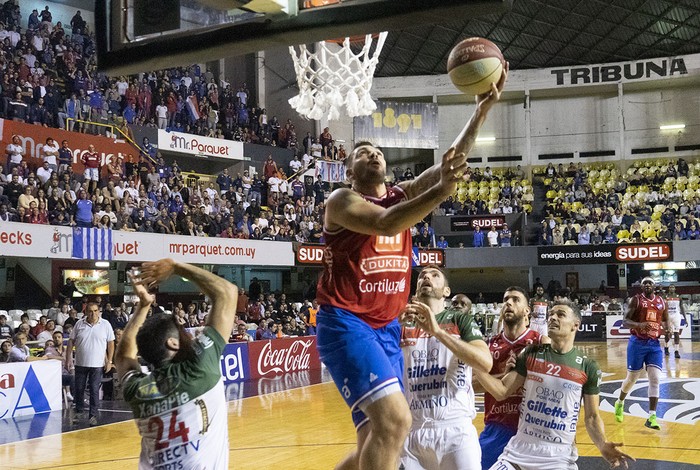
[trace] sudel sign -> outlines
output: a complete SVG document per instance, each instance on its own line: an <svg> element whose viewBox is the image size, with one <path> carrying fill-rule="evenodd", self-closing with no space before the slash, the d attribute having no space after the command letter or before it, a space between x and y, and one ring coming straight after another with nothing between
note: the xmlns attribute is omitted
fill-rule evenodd
<svg viewBox="0 0 700 470"><path fill-rule="evenodd" d="M667 260L671 258L671 251L669 245L665 244L651 244L653 245L639 246L625 246L627 245L618 246L615 251L615 256L617 260L622 262L633 261L652 261Z"/></svg>

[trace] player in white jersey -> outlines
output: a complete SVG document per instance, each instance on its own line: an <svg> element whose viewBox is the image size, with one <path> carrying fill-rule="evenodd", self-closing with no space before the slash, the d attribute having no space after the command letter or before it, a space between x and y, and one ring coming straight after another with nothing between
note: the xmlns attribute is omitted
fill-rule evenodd
<svg viewBox="0 0 700 470"><path fill-rule="evenodd" d="M682 319L686 319L682 301L679 294L677 294L675 284L670 284L666 300L668 315L668 320L665 338L665 345L664 352L666 356L670 355L669 347L670 343L670 333L673 333L674 345L675 352L674 353L675 358L680 358L680 329Z"/></svg>
<svg viewBox="0 0 700 470"><path fill-rule="evenodd" d="M582 397L585 408L585 427L593 443L600 451L603 457L614 467L628 468L628 460L635 460L618 449L622 444L606 441L603 423L599 413L599 385L602 374L596 362L588 358L574 346L574 339L581 321L580 311L576 305L567 300L558 300L550 309L548 317L548 332L552 344L527 346L516 360L515 369L507 374L500 380L488 374L476 373L478 380L497 400L503 400L523 386L524 392L516 436L511 438L497 462L492 466L490 470L576 470L578 456L575 444L576 432Z"/></svg>
<svg viewBox="0 0 700 470"><path fill-rule="evenodd" d="M135 292L139 298L139 306L125 328L116 355L116 365L124 391L124 398L132 408L142 440L138 470L226 470L229 462L227 409L220 367L220 357L233 326L237 300L237 287L214 274L193 266L167 259L142 265L142 278L132 276ZM193 341L172 315L163 313L147 316L154 298L145 287L162 282L173 274L185 277L198 286L213 301L204 331ZM138 355L152 366L152 373L143 373L137 359Z"/></svg>
<svg viewBox="0 0 700 470"><path fill-rule="evenodd" d="M537 332L542 336L547 336L547 316L550 302L542 286L538 285L531 299L531 304L530 321L529 328Z"/></svg>
<svg viewBox="0 0 700 470"><path fill-rule="evenodd" d="M446 297L451 293L444 273L436 266L427 266L421 272L417 280L416 296L401 314L403 323L401 344L405 360L404 381L404 390L412 416L412 426L403 448L400 469L409 470L427 469L442 470L480 470L481 455L477 432L472 422L476 415L472 382L472 367L485 371L490 370L493 361L479 329L472 316L465 311L468 301L459 296L454 303L456 308L444 309Z"/></svg>

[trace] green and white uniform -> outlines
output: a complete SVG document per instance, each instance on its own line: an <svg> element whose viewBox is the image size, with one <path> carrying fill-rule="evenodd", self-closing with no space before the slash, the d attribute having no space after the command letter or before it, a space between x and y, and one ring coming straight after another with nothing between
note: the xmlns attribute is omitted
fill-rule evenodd
<svg viewBox="0 0 700 470"><path fill-rule="evenodd" d="M147 374L137 371L128 372L124 378L124 398L132 408L142 440L139 470L218 470L228 469L229 454L228 443L227 409L220 365L220 357L226 342L214 328L206 327L193 343L195 355L192 360L176 363L170 363Z"/></svg>
<svg viewBox="0 0 700 470"><path fill-rule="evenodd" d="M564 355L557 353L548 345L533 346L526 348L516 360L515 372L526 378L517 434L508 443L497 463L490 470L505 470L516 468L523 470L572 470L578 468L576 464L578 457L575 441L576 431L583 395L598 395L602 372L595 361L584 356L576 347Z"/></svg>
<svg viewBox="0 0 700 470"><path fill-rule="evenodd" d="M405 442L401 458L401 468L408 470L431 468L462 470L481 470L480 459L481 455L477 432L471 421L476 415L474 392L472 386L472 368L463 362L442 343L419 328L414 328L403 326L401 344L405 362L404 377L405 394L412 416L412 428ZM483 339L482 333L471 315L453 310L446 310L436 315L436 320L440 327L454 337L467 342Z"/></svg>

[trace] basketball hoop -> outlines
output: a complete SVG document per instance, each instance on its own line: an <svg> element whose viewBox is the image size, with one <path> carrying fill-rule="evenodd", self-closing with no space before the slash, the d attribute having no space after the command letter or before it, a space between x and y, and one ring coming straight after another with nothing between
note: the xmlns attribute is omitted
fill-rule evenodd
<svg viewBox="0 0 700 470"><path fill-rule="evenodd" d="M317 42L315 52L310 52L305 45L300 45L298 55L295 47L290 46L289 50L293 60L300 93L289 100L290 105L301 115L310 119L319 120L326 114L329 120L339 120L340 110L344 105L347 116L351 117L368 115L377 108L370 95L372 80L380 54L388 33L383 31L378 36L370 34L364 36L364 45L358 53L353 52L351 45L358 38L345 38L340 46L332 42ZM372 44L376 45L372 51Z"/></svg>

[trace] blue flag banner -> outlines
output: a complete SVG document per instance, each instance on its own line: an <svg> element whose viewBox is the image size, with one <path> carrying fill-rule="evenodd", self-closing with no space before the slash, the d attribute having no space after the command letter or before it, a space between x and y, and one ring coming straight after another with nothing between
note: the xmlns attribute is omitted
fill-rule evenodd
<svg viewBox="0 0 700 470"><path fill-rule="evenodd" d="M112 230L107 229L89 228L74 228L73 233L73 247L72 258L96 260L113 260L113 247Z"/></svg>
<svg viewBox="0 0 700 470"><path fill-rule="evenodd" d="M316 177L321 176L322 181L334 183L339 182L344 182L346 178L345 170L345 166L342 162L321 160L316 162Z"/></svg>

